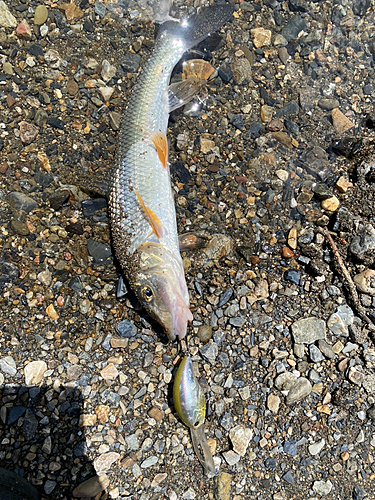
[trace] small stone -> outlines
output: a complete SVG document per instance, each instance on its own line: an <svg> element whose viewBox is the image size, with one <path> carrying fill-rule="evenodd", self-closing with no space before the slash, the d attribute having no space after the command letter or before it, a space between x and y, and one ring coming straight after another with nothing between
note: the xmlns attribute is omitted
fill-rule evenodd
<svg viewBox="0 0 375 500"><path fill-rule="evenodd" d="M287 247L283 247L281 253L283 258L289 259L294 257L294 253L291 249Z"/></svg>
<svg viewBox="0 0 375 500"><path fill-rule="evenodd" d="M353 187L353 183L349 181L343 176L341 176L337 181L335 186L339 189L340 192L345 193L351 188Z"/></svg>
<svg viewBox="0 0 375 500"><path fill-rule="evenodd" d="M59 316L53 304L51 304L46 308L46 312L49 318L54 321L55 320L59 319Z"/></svg>
<svg viewBox="0 0 375 500"><path fill-rule="evenodd" d="M0 26L7 28L15 28L17 25L17 19L13 16L9 10L8 6L6 4L3 0L0 0Z"/></svg>
<svg viewBox="0 0 375 500"><path fill-rule="evenodd" d="M277 414L279 409L280 403L281 401L279 397L272 394L270 394L267 398L267 408L274 413Z"/></svg>
<svg viewBox="0 0 375 500"><path fill-rule="evenodd" d="M348 305L338 306L336 313L333 313L329 318L327 322L327 327L336 335L341 335L347 337L349 334L348 327L353 324L354 318L354 314L351 308Z"/></svg>
<svg viewBox="0 0 375 500"><path fill-rule="evenodd" d="M47 21L48 17L48 9L43 5L38 5L35 10L34 17L34 24L40 26L44 24Z"/></svg>
<svg viewBox="0 0 375 500"><path fill-rule="evenodd" d="M24 369L25 382L26 386L30 386L37 385L41 382L47 369L47 364L43 361L33 361L28 363Z"/></svg>
<svg viewBox="0 0 375 500"><path fill-rule="evenodd" d="M207 343L212 337L212 327L208 325L200 325L198 329L197 336L202 342Z"/></svg>
<svg viewBox="0 0 375 500"><path fill-rule="evenodd" d="M214 490L215 500L230 500L231 488L231 481L233 477L232 475L226 472L220 471L218 475L216 476Z"/></svg>
<svg viewBox="0 0 375 500"><path fill-rule="evenodd" d="M375 295L375 271L371 269L368 269L354 276L353 280L358 290L363 293L371 295Z"/></svg>
<svg viewBox="0 0 375 500"><path fill-rule="evenodd" d="M229 466L233 466L238 463L241 457L238 454L231 450L227 451L222 454L225 460Z"/></svg>
<svg viewBox="0 0 375 500"><path fill-rule="evenodd" d="M121 121L121 114L114 111L112 111L108 113L109 121L111 128L115 131L119 130Z"/></svg>
<svg viewBox="0 0 375 500"><path fill-rule="evenodd" d="M2 358L0 358L0 370L4 373L8 375L12 376L16 375L17 371L16 366L14 359L10 356L6 356Z"/></svg>
<svg viewBox="0 0 375 500"><path fill-rule="evenodd" d="M95 413L100 423L103 424L107 422L108 420L108 416L110 412L110 407L106 405L98 405L95 409Z"/></svg>
<svg viewBox="0 0 375 500"><path fill-rule="evenodd" d="M281 31L281 35L289 42L298 36L301 31L306 31L307 27L305 20L298 14L292 17L286 24Z"/></svg>
<svg viewBox="0 0 375 500"><path fill-rule="evenodd" d="M253 435L253 431L249 428L247 428L241 425L237 425L231 429L229 433L229 437L232 443L233 449L238 455L243 456L246 454L246 450Z"/></svg>
<svg viewBox="0 0 375 500"><path fill-rule="evenodd" d="M274 111L273 107L266 105L262 105L260 109L260 116L262 123L268 123L271 121L273 114Z"/></svg>
<svg viewBox="0 0 375 500"><path fill-rule="evenodd" d="M131 321L127 320L122 320L124 321L119 322L116 327L116 332L123 338L131 338L137 335L137 329L135 325Z"/></svg>
<svg viewBox="0 0 375 500"><path fill-rule="evenodd" d="M36 126L30 123L23 121L21 121L20 126L20 138L22 142L26 145L28 145L32 143L35 139L39 132L39 127Z"/></svg>
<svg viewBox="0 0 375 500"><path fill-rule="evenodd" d="M296 228L292 228L289 232L288 237L288 244L291 249L295 250L297 247L297 230Z"/></svg>
<svg viewBox="0 0 375 500"><path fill-rule="evenodd" d="M10 223L10 225L15 234L26 236L30 234L29 228L28 227L24 222L14 219L12 219Z"/></svg>
<svg viewBox="0 0 375 500"><path fill-rule="evenodd" d="M278 376L275 380L275 387L281 391L286 391L290 389L296 382L298 378L298 377L295 373L289 372L285 372L278 375Z"/></svg>
<svg viewBox="0 0 375 500"><path fill-rule="evenodd" d="M163 418L163 412L158 408L154 406L148 412L149 417L152 418L158 422L161 422Z"/></svg>
<svg viewBox="0 0 375 500"><path fill-rule="evenodd" d="M109 363L100 373L103 379L108 381L116 379L119 374L118 370L117 369L114 365L113 363Z"/></svg>
<svg viewBox="0 0 375 500"><path fill-rule="evenodd" d="M56 482L51 480L47 480L44 485L44 490L47 495L50 495L55 488L57 484Z"/></svg>
<svg viewBox="0 0 375 500"><path fill-rule="evenodd" d="M372 265L375 261L375 228L370 224L361 224L357 233L353 239L350 247L350 251L360 260L366 265Z"/></svg>
<svg viewBox="0 0 375 500"><path fill-rule="evenodd" d="M323 109L328 111L332 111L334 109L339 107L339 102L337 99L323 98L318 101L318 105Z"/></svg>
<svg viewBox="0 0 375 500"><path fill-rule="evenodd" d="M214 141L202 136L200 138L200 151L205 154L210 152L215 146L215 142Z"/></svg>
<svg viewBox="0 0 375 500"><path fill-rule="evenodd" d="M332 196L332 197L326 199L321 202L321 208L328 211L333 212L337 210L340 205L340 203L336 196Z"/></svg>
<svg viewBox="0 0 375 500"><path fill-rule="evenodd" d="M104 81L107 82L113 78L116 74L116 67L110 64L108 60L103 60L102 62L102 66L101 75Z"/></svg>
<svg viewBox="0 0 375 500"><path fill-rule="evenodd" d="M331 481L329 480L327 481L315 481L313 484L313 488L314 492L318 494L318 495L325 496L329 495L331 491L333 486Z"/></svg>
<svg viewBox="0 0 375 500"><path fill-rule="evenodd" d="M366 495L365 494L359 484L354 484L352 496L353 498L353 500L360 500L364 499Z"/></svg>
<svg viewBox="0 0 375 500"><path fill-rule="evenodd" d="M4 74L13 75L13 73L14 73L12 64L8 62L4 62L3 65L2 69ZM14 103L9 97L9 99L7 98L8 107L10 108L11 107L17 102L15 101L17 100L13 99ZM9 104L10 102L10 106Z"/></svg>
<svg viewBox="0 0 375 500"><path fill-rule="evenodd" d="M154 466L158 461L158 457L154 455L155 456L151 456L146 459L141 463L140 467L144 469Z"/></svg>
<svg viewBox="0 0 375 500"><path fill-rule="evenodd" d="M82 427L90 427L96 424L97 418L97 416L96 415L88 414L81 414L79 420L79 426Z"/></svg>
<svg viewBox="0 0 375 500"><path fill-rule="evenodd" d="M319 350L322 351L325 357L329 359L335 359L336 357L336 355L331 346L324 340L319 340L318 343Z"/></svg>
<svg viewBox="0 0 375 500"><path fill-rule="evenodd" d="M109 478L104 474L92 477L79 484L73 491L73 496L77 498L90 498L95 497L109 486L110 482Z"/></svg>
<svg viewBox="0 0 375 500"><path fill-rule="evenodd" d="M206 344L199 350L201 355L206 359L212 364L214 364L216 360L216 358L218 354L218 347L215 342L210 342Z"/></svg>
<svg viewBox="0 0 375 500"><path fill-rule="evenodd" d="M253 43L256 48L258 48L271 45L271 42L272 32L263 28L254 28L250 30L250 31Z"/></svg>
<svg viewBox="0 0 375 500"><path fill-rule="evenodd" d="M294 341L297 344L312 344L318 340L322 339L325 340L326 336L326 326L325 321L314 317L307 318L301 319L292 324L291 328Z"/></svg>
<svg viewBox="0 0 375 500"><path fill-rule="evenodd" d="M151 488L155 488L162 482L167 478L168 474L166 473L160 473L156 475L155 476L152 482L151 483Z"/></svg>
<svg viewBox="0 0 375 500"><path fill-rule="evenodd" d="M104 86L99 88L99 91L105 101L109 101L114 91L115 90L111 87Z"/></svg>
<svg viewBox="0 0 375 500"><path fill-rule="evenodd" d="M302 400L306 398L310 394L312 390L312 386L309 380L303 377L299 377L295 383L290 389L288 394L286 398L286 404L290 405Z"/></svg>
<svg viewBox="0 0 375 500"><path fill-rule="evenodd" d="M32 33L30 27L27 22L26 20L22 20L20 24L17 26L16 30L16 34L19 39L29 41L27 40L31 40L32 36Z"/></svg>
<svg viewBox="0 0 375 500"><path fill-rule="evenodd" d="M342 134L353 127L354 123L349 120L339 109L333 109L332 112L332 119L333 125L337 133L341 135Z"/></svg>
<svg viewBox="0 0 375 500"><path fill-rule="evenodd" d="M246 81L248 82L251 81L252 75L251 65L247 58L241 58L233 61L230 66L230 69L234 79L237 84L240 85ZM241 130L243 129L243 122L240 127L236 127ZM222 77L223 71L220 72L220 77ZM231 122L235 125L235 123Z"/></svg>
<svg viewBox="0 0 375 500"><path fill-rule="evenodd" d="M319 349L314 344L310 344L312 345L309 345L309 354L312 362L314 363L318 363L324 360L325 359L323 355Z"/></svg>
<svg viewBox="0 0 375 500"><path fill-rule="evenodd" d="M98 475L109 470L112 464L117 461L120 457L120 454L115 452L108 452L101 455L94 460L93 464L96 471Z"/></svg>
<svg viewBox="0 0 375 500"><path fill-rule="evenodd" d="M293 476L291 472L292 471L287 471L282 477L283 480L292 485L293 485L295 481Z"/></svg>
<svg viewBox="0 0 375 500"><path fill-rule="evenodd" d="M308 448L309 452L312 456L318 455L325 445L325 440L323 439L322 438L319 442L311 444Z"/></svg>
<svg viewBox="0 0 375 500"><path fill-rule="evenodd" d="M348 375L348 379L353 383L357 385L362 385L363 382L365 378L365 374L361 371L360 370L358 366L354 366L350 368Z"/></svg>
<svg viewBox="0 0 375 500"><path fill-rule="evenodd" d="M138 71L140 64L141 56L138 54L129 53L129 54L124 55L121 60L121 65L125 73L135 73Z"/></svg>

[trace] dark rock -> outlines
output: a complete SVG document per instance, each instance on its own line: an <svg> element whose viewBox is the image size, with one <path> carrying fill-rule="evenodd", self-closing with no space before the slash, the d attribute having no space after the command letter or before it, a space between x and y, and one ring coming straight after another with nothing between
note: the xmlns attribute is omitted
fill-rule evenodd
<svg viewBox="0 0 375 500"><path fill-rule="evenodd" d="M219 301L217 305L217 308L221 308L223 306L229 301L233 294L233 290L231 289L227 289L226 291L221 294Z"/></svg>
<svg viewBox="0 0 375 500"><path fill-rule="evenodd" d="M7 425L11 425L18 420L21 416L25 414L26 410L27 409L23 406L13 406L9 411L7 422Z"/></svg>
<svg viewBox="0 0 375 500"><path fill-rule="evenodd" d="M277 465L277 460L274 458L269 458L265 460L265 467L269 469L275 469Z"/></svg>
<svg viewBox="0 0 375 500"><path fill-rule="evenodd" d="M64 190L60 190L55 192L50 195L49 200L51 208L52 208L57 211L58 210L67 202L70 196L70 191L65 189Z"/></svg>
<svg viewBox="0 0 375 500"><path fill-rule="evenodd" d="M241 130L243 130L243 115L242 113L240 114L236 114L232 116L230 120L233 126L238 129Z"/></svg>
<svg viewBox="0 0 375 500"><path fill-rule="evenodd" d="M79 441L73 448L73 453L75 457L82 457L86 456L88 450L87 447L86 442L82 441Z"/></svg>
<svg viewBox="0 0 375 500"><path fill-rule="evenodd" d="M291 456L296 456L297 454L297 447L296 442L295 440L285 441L283 448L284 453L285 453Z"/></svg>
<svg viewBox="0 0 375 500"><path fill-rule="evenodd" d="M80 279L78 276L71 279L68 284L69 288L78 293L82 290L83 287Z"/></svg>
<svg viewBox="0 0 375 500"><path fill-rule="evenodd" d="M172 164L171 169L172 174L177 176L183 184L186 184L192 180L192 177L189 171L185 166L184 162L178 160Z"/></svg>
<svg viewBox="0 0 375 500"><path fill-rule="evenodd" d="M38 423L37 419L32 410L28 409L27 408L25 415L23 423L23 434L26 441L30 441L34 439L37 434Z"/></svg>
<svg viewBox="0 0 375 500"><path fill-rule="evenodd" d="M292 471L287 471L282 477L283 480L292 485L294 485L295 481L293 476L291 472Z"/></svg>
<svg viewBox="0 0 375 500"><path fill-rule="evenodd" d="M95 198L97 199L92 199L83 201L81 205L82 206L83 214L86 217L92 217L95 213L96 212L104 209L107 205L107 200L104 198Z"/></svg>
<svg viewBox="0 0 375 500"><path fill-rule="evenodd" d="M290 120L286 119L284 121L284 125L287 131L294 135L296 137L298 137L300 133L300 130L298 125L294 122Z"/></svg>
<svg viewBox="0 0 375 500"><path fill-rule="evenodd" d="M34 122L37 126L42 127L43 127L47 124L48 116L48 115L46 111L42 109L38 109L35 114L34 118Z"/></svg>
<svg viewBox="0 0 375 500"><path fill-rule="evenodd" d="M300 156L298 161L308 172L316 177L319 177L323 182L326 181L331 173L331 170L329 166L329 161L327 153L323 149L318 146L314 146L314 147L306 149Z"/></svg>
<svg viewBox="0 0 375 500"><path fill-rule="evenodd" d="M52 175L44 172L36 172L34 178L37 183L41 186L43 187L47 187L51 185L53 181L54 180Z"/></svg>
<svg viewBox="0 0 375 500"><path fill-rule="evenodd" d="M373 86L371 85L366 84L365 86L364 84L363 91L364 95L372 95L374 91Z"/></svg>
<svg viewBox="0 0 375 500"><path fill-rule="evenodd" d="M30 234L30 232L27 226L24 222L14 219L12 219L10 223L10 225L15 234L26 236Z"/></svg>
<svg viewBox="0 0 375 500"><path fill-rule="evenodd" d="M318 183L314 185L313 185L312 189L315 194L322 200L327 199L333 196L333 194L329 189L327 185L323 183Z"/></svg>
<svg viewBox="0 0 375 500"><path fill-rule="evenodd" d="M262 123L260 122L254 122L250 127L243 135L244 140L248 141L259 137L264 133L264 127Z"/></svg>
<svg viewBox="0 0 375 500"><path fill-rule="evenodd" d="M277 111L275 115L276 118L280 118L288 116L299 113L299 109L300 109L297 103L293 100Z"/></svg>
<svg viewBox="0 0 375 500"><path fill-rule="evenodd" d="M369 224L361 224L357 233L353 239L350 247L350 251L361 261L366 265L372 265L375 261L375 230L373 226Z"/></svg>
<svg viewBox="0 0 375 500"><path fill-rule="evenodd" d="M368 407L367 414L368 418L370 418L370 419L375 421L375 405L372 405L369 409Z"/></svg>
<svg viewBox="0 0 375 500"><path fill-rule="evenodd" d="M370 6L371 2L371 0L354 0L352 4L352 7L354 15L359 16L364 16L366 12Z"/></svg>
<svg viewBox="0 0 375 500"><path fill-rule="evenodd" d="M0 261L0 283L8 283L18 279L19 275L19 272L18 267L11 263L7 262L2 259Z"/></svg>
<svg viewBox="0 0 375 500"><path fill-rule="evenodd" d="M330 111L336 108L339 108L340 103L339 102L337 99L333 99L325 98L324 99L320 99L318 102L318 104L320 108L325 110Z"/></svg>
<svg viewBox="0 0 375 500"><path fill-rule="evenodd" d="M138 71L140 64L141 57L139 54L135 54L129 53L122 57L121 62L121 66L123 69L125 73L135 73Z"/></svg>
<svg viewBox="0 0 375 500"><path fill-rule="evenodd" d="M64 122L60 119L54 116L50 116L47 120L47 124L53 128L63 130L65 126Z"/></svg>
<svg viewBox="0 0 375 500"><path fill-rule="evenodd" d="M33 44L27 48L27 52L32 55L36 57L45 55L44 54L44 52L42 46L38 44Z"/></svg>
<svg viewBox="0 0 375 500"><path fill-rule="evenodd" d="M224 64L218 69L218 73L220 77L224 83L229 83L230 81L233 77L233 73L229 65L228 64Z"/></svg>
<svg viewBox="0 0 375 500"><path fill-rule="evenodd" d="M11 206L14 210L21 211L28 213L35 209L38 205L36 201L32 198L22 193L18 192L11 192L8 196L8 201Z"/></svg>
<svg viewBox="0 0 375 500"><path fill-rule="evenodd" d="M297 285L299 284L301 276L301 273L295 269L288 269L284 274L284 279L287 281L289 281Z"/></svg>
<svg viewBox="0 0 375 500"><path fill-rule="evenodd" d="M116 331L121 337L126 338L130 338L136 336L137 332L137 328L136 327L133 323L128 320L124 320L120 322L119 322L116 327Z"/></svg>
<svg viewBox="0 0 375 500"><path fill-rule="evenodd" d="M73 234L82 235L84 231L83 228L83 226L79 223L71 222L65 228L67 232L69 232Z"/></svg>
<svg viewBox="0 0 375 500"><path fill-rule="evenodd" d="M352 495L353 499L354 500L362 500L365 496L365 494L359 484L354 484Z"/></svg>
<svg viewBox="0 0 375 500"><path fill-rule="evenodd" d="M84 31L89 32L89 33L94 32L94 27L93 23L86 19L83 24L83 27Z"/></svg>
<svg viewBox="0 0 375 500"><path fill-rule="evenodd" d="M290 19L284 27L281 32L282 35L288 42L292 40L297 37L300 32L307 29L307 27L306 23L303 18L299 15L297 14L291 19Z"/></svg>
<svg viewBox="0 0 375 500"><path fill-rule="evenodd" d="M323 355L319 349L313 344L312 343L309 347L309 354L312 362L314 363L318 363L324 360L325 359Z"/></svg>
<svg viewBox="0 0 375 500"><path fill-rule="evenodd" d="M108 263L112 261L112 252L110 246L92 239L88 239L87 248L90 256L94 259L94 263Z"/></svg>
<svg viewBox="0 0 375 500"><path fill-rule="evenodd" d="M295 12L307 12L308 9L307 4L305 0L289 0L289 7L290 11Z"/></svg>
<svg viewBox="0 0 375 500"><path fill-rule="evenodd" d="M325 340L322 339L318 341L318 346L320 350L324 355L326 358L331 359L335 359L336 357L336 355L332 348Z"/></svg>

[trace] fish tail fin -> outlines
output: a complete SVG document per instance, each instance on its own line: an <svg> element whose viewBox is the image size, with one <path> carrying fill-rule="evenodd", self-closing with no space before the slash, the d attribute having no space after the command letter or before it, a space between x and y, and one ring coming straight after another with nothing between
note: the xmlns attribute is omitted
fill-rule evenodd
<svg viewBox="0 0 375 500"><path fill-rule="evenodd" d="M163 33L168 32L175 38L180 38L183 42L186 51L199 43L212 33L220 29L231 17L234 11L234 9L232 5L228 3L225 4L213 5L202 9L197 13L193 15L185 21L178 23L168 21L162 24L159 32L159 36Z"/></svg>

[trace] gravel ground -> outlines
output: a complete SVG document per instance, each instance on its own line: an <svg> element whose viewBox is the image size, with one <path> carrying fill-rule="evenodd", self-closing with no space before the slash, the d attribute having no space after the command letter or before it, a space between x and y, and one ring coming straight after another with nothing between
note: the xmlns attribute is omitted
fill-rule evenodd
<svg viewBox="0 0 375 500"><path fill-rule="evenodd" d="M176 416L171 399L173 372L178 356L178 344L168 342L130 294L116 298L117 270L112 258L104 189L115 154L121 111L142 66L154 44L154 24L138 17L135 7L124 13L98 1L83 0L76 5L60 1L0 0L0 464L28 479L45 499L58 500L80 497L107 499L255 499L274 500L333 498L340 500L374 498L375 460L375 356L373 324L375 317L375 112L374 108L375 6L374 0L307 1L303 0L238 2L232 22L188 56L209 59L218 74L193 103L171 114L169 135L171 171L180 233L194 231L207 238L207 248L183 254L194 319L188 341L208 405L206 431L218 471L206 477L191 447L189 432ZM349 288L324 231L333 237L353 282ZM193 2L183 2L172 15L194 11ZM177 67L173 79L180 79L181 67Z"/></svg>

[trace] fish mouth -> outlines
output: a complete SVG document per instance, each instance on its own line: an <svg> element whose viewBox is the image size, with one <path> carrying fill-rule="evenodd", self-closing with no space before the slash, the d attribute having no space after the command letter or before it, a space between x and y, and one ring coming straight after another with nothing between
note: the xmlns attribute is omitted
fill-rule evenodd
<svg viewBox="0 0 375 500"><path fill-rule="evenodd" d="M188 321L193 321L193 316L188 306L184 303L176 306L172 314L172 330L168 336L173 341L177 336L181 340L186 336L187 330L187 325Z"/></svg>

